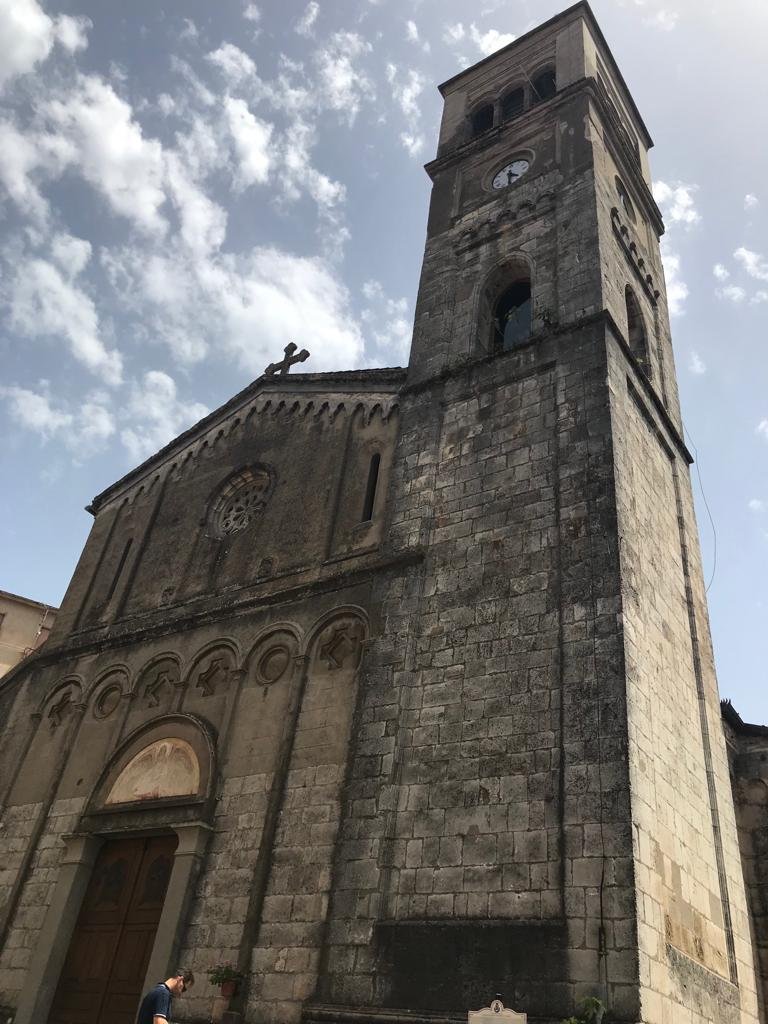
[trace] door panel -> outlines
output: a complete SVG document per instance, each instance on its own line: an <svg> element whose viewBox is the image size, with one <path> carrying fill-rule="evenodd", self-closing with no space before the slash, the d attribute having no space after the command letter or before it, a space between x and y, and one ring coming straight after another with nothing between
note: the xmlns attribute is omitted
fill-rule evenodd
<svg viewBox="0 0 768 1024"><path fill-rule="evenodd" d="M177 838L164 836L148 838L120 840L106 844L98 856L73 936L49 1017L50 1024L133 1024L170 876Z"/></svg>

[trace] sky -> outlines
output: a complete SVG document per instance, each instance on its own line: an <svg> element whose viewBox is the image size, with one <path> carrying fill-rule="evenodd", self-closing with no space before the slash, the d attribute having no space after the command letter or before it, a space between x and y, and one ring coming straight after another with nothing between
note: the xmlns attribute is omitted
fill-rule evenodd
<svg viewBox="0 0 768 1024"><path fill-rule="evenodd" d="M429 181L422 165L433 157L442 102L435 86L556 13L565 3L537 0L183 0L0 0L0 588L59 605L91 525L83 506L97 493L260 374L291 340L312 352L306 371L406 364L426 225ZM768 723L765 659L768 618L768 115L763 72L768 6L761 0L594 0L592 7L656 143L651 155L656 197L668 225L663 247L687 440L697 459L693 472L720 687L747 721Z"/></svg>

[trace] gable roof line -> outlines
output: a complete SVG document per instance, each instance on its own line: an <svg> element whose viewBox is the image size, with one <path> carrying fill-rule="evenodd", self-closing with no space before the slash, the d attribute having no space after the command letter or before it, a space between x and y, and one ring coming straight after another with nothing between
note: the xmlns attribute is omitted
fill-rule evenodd
<svg viewBox="0 0 768 1024"><path fill-rule="evenodd" d="M261 375L232 397L181 433L152 455L111 484L92 499L86 510L95 516L99 509L118 489L136 481L155 465L163 461L174 451L183 447L196 437L212 427L218 420L223 419L260 392L278 392L286 389L286 385L326 385L330 391L334 384L348 388L352 385L389 385L392 391L397 391L405 380L407 372L403 367L382 368L269 376Z"/></svg>

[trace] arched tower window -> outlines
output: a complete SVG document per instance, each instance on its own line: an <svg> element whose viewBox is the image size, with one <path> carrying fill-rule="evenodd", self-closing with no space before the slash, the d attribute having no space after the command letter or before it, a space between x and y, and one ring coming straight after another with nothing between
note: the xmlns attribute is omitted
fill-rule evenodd
<svg viewBox="0 0 768 1024"><path fill-rule="evenodd" d="M643 317L637 299L629 285L625 287L625 297L627 320L628 340L631 351L642 367L646 374L650 376L650 366L647 339Z"/></svg>
<svg viewBox="0 0 768 1024"><path fill-rule="evenodd" d="M529 278L517 279L501 293L496 302L493 318L494 348L501 351L507 351L526 341L530 337L532 320L531 285Z"/></svg>
<svg viewBox="0 0 768 1024"><path fill-rule="evenodd" d="M493 104L485 104L475 109L472 113L470 117L473 135L478 135L493 127L494 117L494 108Z"/></svg>
<svg viewBox="0 0 768 1024"><path fill-rule="evenodd" d="M516 88L504 96L501 101L501 117L502 121L508 121L518 116L523 112L525 103L525 94L523 88Z"/></svg>
<svg viewBox="0 0 768 1024"><path fill-rule="evenodd" d="M532 102L535 103L547 100L553 97L556 92L556 80L554 68L546 68L537 74L532 83Z"/></svg>
<svg viewBox="0 0 768 1024"><path fill-rule="evenodd" d="M527 259L514 255L507 260L497 265L487 277L479 297L477 342L479 350L496 354L510 350L524 343L531 336L533 319L532 300L532 275Z"/></svg>

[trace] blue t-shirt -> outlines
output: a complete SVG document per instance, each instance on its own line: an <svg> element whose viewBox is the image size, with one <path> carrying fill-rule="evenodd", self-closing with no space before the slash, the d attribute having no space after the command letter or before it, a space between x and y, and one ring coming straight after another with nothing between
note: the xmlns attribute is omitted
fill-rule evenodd
<svg viewBox="0 0 768 1024"><path fill-rule="evenodd" d="M136 1024L153 1024L153 1018L158 1015L170 1021L172 997L171 991L164 983L160 983L145 995L140 1005Z"/></svg>

